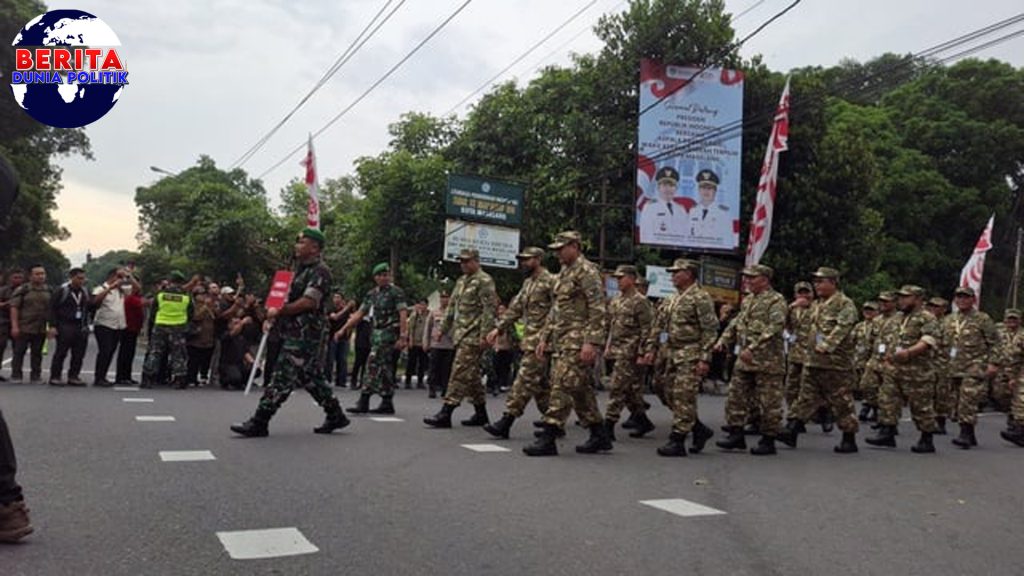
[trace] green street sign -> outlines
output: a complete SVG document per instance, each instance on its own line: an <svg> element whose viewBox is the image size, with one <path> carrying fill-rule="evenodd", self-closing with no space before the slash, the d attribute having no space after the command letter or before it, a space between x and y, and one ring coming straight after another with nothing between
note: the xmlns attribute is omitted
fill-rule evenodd
<svg viewBox="0 0 1024 576"><path fill-rule="evenodd" d="M516 227L522 224L522 215L524 192L524 187L517 184L490 179L459 175L449 175L446 199L446 211L447 215L461 219Z"/></svg>

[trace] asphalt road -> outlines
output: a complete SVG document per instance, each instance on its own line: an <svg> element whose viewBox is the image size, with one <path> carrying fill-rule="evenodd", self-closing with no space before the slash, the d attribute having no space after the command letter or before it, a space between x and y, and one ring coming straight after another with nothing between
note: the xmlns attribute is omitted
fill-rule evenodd
<svg viewBox="0 0 1024 576"><path fill-rule="evenodd" d="M636 440L621 434L612 454L581 456L572 451L587 433L572 426L557 458L527 458L519 449L531 440L533 411L515 425L511 441L494 441L480 429L430 430L420 420L439 406L422 391L402 391L396 398L399 422L376 422L364 417L329 437L311 433L322 417L305 392L297 392L273 421L268 439L240 439L227 426L249 416L258 398L213 389L121 391L2 383L0 403L12 432L36 531L24 544L0 547L0 575L117 574L437 574L456 575L567 574L854 574L865 575L1024 574L1024 553L1019 534L1024 503L1024 451L997 438L1003 418L986 415L979 428L980 448L963 452L939 436L936 455L911 455L912 424L903 422L898 450L868 449L860 435L861 453L847 457L831 453L839 432L824 436L815 426L794 451L782 447L774 459L719 451L710 444L703 454L681 459L662 459L653 452L668 436L670 417L660 405L650 413L658 428L652 438ZM244 560L232 559L218 532L295 527L318 551L294 556ZM679 516L639 502L675 498L714 509L715 515ZM723 420L723 398L701 397L701 417L717 430ZM159 451L211 451L215 461L162 462ZM492 444L510 448L508 452L473 452L462 444ZM174 422L138 422L139 415L175 417ZM500 416L502 397L488 400L492 417ZM344 391L342 403L352 405L356 392ZM124 398L152 398L152 403L123 402ZM456 410L456 419L469 417L470 408Z"/></svg>

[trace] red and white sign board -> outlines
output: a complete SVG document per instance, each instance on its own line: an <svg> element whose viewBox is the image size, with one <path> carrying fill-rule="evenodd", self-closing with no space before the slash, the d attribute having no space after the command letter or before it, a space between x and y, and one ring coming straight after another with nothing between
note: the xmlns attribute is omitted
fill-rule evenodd
<svg viewBox="0 0 1024 576"><path fill-rule="evenodd" d="M287 301L290 285L294 276L294 272L287 270L280 270L275 273L265 305L267 309L279 309L283 307Z"/></svg>

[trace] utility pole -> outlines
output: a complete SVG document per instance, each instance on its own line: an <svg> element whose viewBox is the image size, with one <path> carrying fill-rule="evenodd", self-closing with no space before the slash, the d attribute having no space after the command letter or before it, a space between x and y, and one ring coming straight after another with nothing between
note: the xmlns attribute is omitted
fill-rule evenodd
<svg viewBox="0 0 1024 576"><path fill-rule="evenodd" d="M1017 238L1016 251L1014 263L1013 277L1011 283L1011 308L1017 308L1019 287L1022 244L1024 244L1024 229L1018 226L1017 233Z"/></svg>

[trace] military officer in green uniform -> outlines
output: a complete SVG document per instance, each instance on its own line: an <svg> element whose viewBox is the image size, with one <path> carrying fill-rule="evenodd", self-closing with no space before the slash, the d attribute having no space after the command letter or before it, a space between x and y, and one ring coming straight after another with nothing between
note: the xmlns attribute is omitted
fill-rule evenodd
<svg viewBox="0 0 1024 576"><path fill-rule="evenodd" d="M647 416L642 389L645 365L638 363L642 358L642 344L649 333L654 314L653 305L636 289L636 281L639 275L635 265L619 265L613 275L617 279L620 294L613 298L609 306L609 335L603 358L613 361L610 396L605 412L606 424L613 440L615 439L614 428L620 417L623 408L628 408L635 425L629 436L639 438L654 430L655 426Z"/></svg>
<svg viewBox="0 0 1024 576"><path fill-rule="evenodd" d="M880 391L886 378L891 376L891 366L886 364L884 360L888 351L887 344L892 338L893 331L897 329L902 315L897 309L896 296L893 291L883 291L878 296L879 313L872 321L873 327L868 345L870 355L865 365L859 386L862 392L863 402L858 420L862 422L877 422L878 416Z"/></svg>
<svg viewBox="0 0 1024 576"><path fill-rule="evenodd" d="M728 438L715 444L724 449L747 449L743 429L748 417L748 408L753 398L759 409L761 438L757 447L750 449L753 455L771 455L776 453L775 443L781 424L785 372L783 335L788 307L784 297L772 288L771 281L774 271L769 266L755 265L742 270L749 294L743 300L739 313L719 338L715 347L718 352L731 348L738 359L729 387L725 410L729 434Z"/></svg>
<svg viewBox="0 0 1024 576"><path fill-rule="evenodd" d="M349 408L347 412L355 414L395 414L393 399L396 380L397 353L409 344L408 319L408 305L404 291L392 283L389 264L380 262L372 270L375 287L366 294L359 308L335 334L336 341L344 338L364 318L369 318L372 326L370 355L368 359L367 374L361 394L355 407ZM380 406L370 409L369 404L372 394L378 394L381 398Z"/></svg>
<svg viewBox="0 0 1024 576"><path fill-rule="evenodd" d="M314 433L327 434L350 425L326 377L326 354L329 335L327 316L330 305L331 272L321 259L325 237L319 229L306 228L301 233L295 247L296 269L284 307L268 309L267 324L277 324L282 341L281 353L271 383L264 391L255 414L245 423L231 425L231 431L247 437L263 437L268 435L268 423L280 406L285 402L296 387L304 387L327 415L321 426L314 428Z"/></svg>
<svg viewBox="0 0 1024 576"><path fill-rule="evenodd" d="M153 326L144 361L141 388L148 388L156 384L162 366L166 362L171 378L170 383L178 388L186 388L187 362L187 351L186 344L187 330L192 316L193 304L187 290L182 287L186 277L179 271L172 271L166 280L170 283L154 297L151 312Z"/></svg>
<svg viewBox="0 0 1024 576"><path fill-rule="evenodd" d="M1004 359L1012 359L1014 355L1006 353L1012 348L1016 336L1020 333L1021 314L1018 309L1011 308L1004 311L1003 322L997 325L999 343L997 356L999 360L999 373L991 381L991 389L989 396L996 409L1009 414L1014 390L1014 380L1020 369L1020 365L1013 362L1005 362Z"/></svg>
<svg viewBox="0 0 1024 576"><path fill-rule="evenodd" d="M474 249L463 249L458 257L463 274L456 282L440 331L451 336L455 347L455 357L448 389L439 412L424 419L424 423L435 428L451 428L451 414L465 399L469 399L474 408L474 416L460 422L464 426L483 426L490 423L486 408L486 394L481 377L481 356L488 345L484 337L495 327L495 317L498 299L493 278L481 269L478 250Z"/></svg>
<svg viewBox="0 0 1024 576"><path fill-rule="evenodd" d="M555 277L542 264L544 250L538 247L526 247L517 257L520 267L527 276L521 288L498 321L497 326L487 334L488 344L493 345L500 332L512 329L517 321L523 322L523 333L520 343L522 354L518 373L506 400L505 411L501 419L483 428L494 437L507 439L513 422L522 415L525 408L531 399L535 400L538 409L543 415L549 406L550 388L548 376L548 357L536 355L536 348L539 343L543 326L553 305L553 292Z"/></svg>
<svg viewBox="0 0 1024 576"><path fill-rule="evenodd" d="M947 434L946 423L953 410L953 399L949 376L949 340L946 334L944 318L947 313L949 302L942 297L933 297L926 302L925 309L935 317L937 329L936 337L937 343L933 363L933 368L935 386L934 405L937 426L936 434L943 435Z"/></svg>
<svg viewBox="0 0 1024 576"><path fill-rule="evenodd" d="M957 399L957 420L960 426L960 435L951 442L961 448L968 449L978 444L975 435L978 409L987 389L987 381L998 373L996 354L998 350L998 335L994 321L987 314L976 309L976 294L972 288L961 286L955 290L954 304L958 310L944 319L946 335L949 343L949 372L952 388Z"/></svg>

